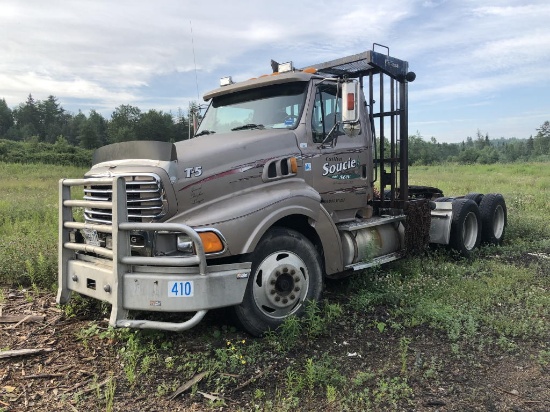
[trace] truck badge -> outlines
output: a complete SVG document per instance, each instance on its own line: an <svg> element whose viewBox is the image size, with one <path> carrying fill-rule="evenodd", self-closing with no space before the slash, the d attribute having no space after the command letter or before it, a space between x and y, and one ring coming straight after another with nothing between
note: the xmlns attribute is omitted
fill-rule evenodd
<svg viewBox="0 0 550 412"><path fill-rule="evenodd" d="M196 167L192 167L186 168L184 170L185 174L185 178L198 177L202 175L202 166L194 166Z"/></svg>

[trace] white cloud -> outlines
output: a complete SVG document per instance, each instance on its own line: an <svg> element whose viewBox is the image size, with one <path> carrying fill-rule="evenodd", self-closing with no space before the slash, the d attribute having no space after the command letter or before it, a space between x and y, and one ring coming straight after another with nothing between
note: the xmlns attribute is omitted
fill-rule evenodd
<svg viewBox="0 0 550 412"><path fill-rule="evenodd" d="M441 0L386 1L364 0L316 0L267 2L223 1L196 2L188 0L133 1L83 0L77 1L3 0L0 16L0 93L11 106L24 101L30 92L40 100L53 93L65 107L64 99L113 110L118 105L127 103L159 108L186 107L188 98L196 99L195 74L199 78L201 91L215 87L219 76L229 74L239 81L268 72L270 57L280 61L292 60L299 67L370 49L373 42L386 44L396 56L407 60L418 76L410 91L411 102L417 104L447 102L467 98L487 102L516 94L516 88L537 84L549 88L547 70L550 60L550 4L546 1L485 0L482 4L473 0L456 2ZM426 123L436 124L444 120L427 118Z"/></svg>

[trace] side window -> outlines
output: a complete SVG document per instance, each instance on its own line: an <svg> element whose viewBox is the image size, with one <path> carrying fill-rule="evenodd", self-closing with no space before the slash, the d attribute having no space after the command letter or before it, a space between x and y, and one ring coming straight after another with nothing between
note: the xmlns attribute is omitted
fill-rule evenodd
<svg viewBox="0 0 550 412"><path fill-rule="evenodd" d="M317 87L312 119L313 142L319 143L323 141L332 129L336 122L341 122L341 96L337 94L337 89L336 85L328 84L322 84Z"/></svg>

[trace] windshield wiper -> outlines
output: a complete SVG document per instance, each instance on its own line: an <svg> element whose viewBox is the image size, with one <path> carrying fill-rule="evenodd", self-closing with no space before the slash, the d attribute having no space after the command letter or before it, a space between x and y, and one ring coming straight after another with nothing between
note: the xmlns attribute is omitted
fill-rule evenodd
<svg viewBox="0 0 550 412"><path fill-rule="evenodd" d="M247 124L233 128L230 130L234 131L252 129L263 129L265 128L264 125L260 124L256 124L250 123L251 124Z"/></svg>
<svg viewBox="0 0 550 412"><path fill-rule="evenodd" d="M215 132L216 131L204 130L200 132L193 137L197 137L202 135L205 135L214 134Z"/></svg>

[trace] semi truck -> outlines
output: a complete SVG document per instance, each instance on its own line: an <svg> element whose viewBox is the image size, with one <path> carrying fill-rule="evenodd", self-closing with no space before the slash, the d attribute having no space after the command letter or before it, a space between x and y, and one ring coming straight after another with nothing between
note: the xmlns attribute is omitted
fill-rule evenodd
<svg viewBox="0 0 550 412"><path fill-rule="evenodd" d="M370 267L386 264L432 245L447 247L468 258L482 243L501 244L507 223L506 203L502 195L473 193L449 199L436 187L409 185L408 138L408 86L416 77L405 61L391 56L387 47L376 44L365 52L298 69L290 62L280 64L272 61L272 72L239 83L223 77L220 87L203 95L208 107L193 138L177 142L139 141L116 143L99 148L93 153L92 167L83 177L59 181L59 259L57 303L67 304L73 292L111 303L110 326L184 331L198 324L210 309L226 308L241 328L256 337L275 329L291 316L301 316L308 302L320 300L324 279L360 274ZM177 313L177 321L167 320L157 312Z"/></svg>

